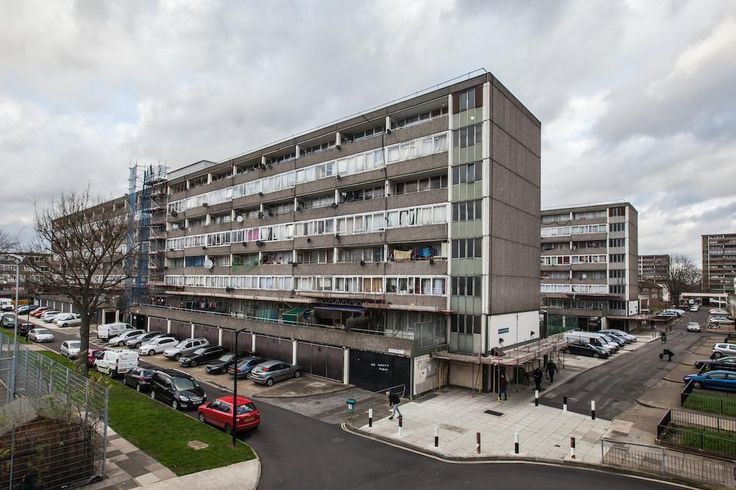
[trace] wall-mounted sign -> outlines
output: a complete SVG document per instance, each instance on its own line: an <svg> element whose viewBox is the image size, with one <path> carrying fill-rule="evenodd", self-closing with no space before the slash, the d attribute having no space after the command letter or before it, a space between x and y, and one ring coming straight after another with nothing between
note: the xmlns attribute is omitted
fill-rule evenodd
<svg viewBox="0 0 736 490"><path fill-rule="evenodd" d="M509 333L510 329L509 327L504 327L506 328L499 328L498 330L498 334L500 334Z"/></svg>

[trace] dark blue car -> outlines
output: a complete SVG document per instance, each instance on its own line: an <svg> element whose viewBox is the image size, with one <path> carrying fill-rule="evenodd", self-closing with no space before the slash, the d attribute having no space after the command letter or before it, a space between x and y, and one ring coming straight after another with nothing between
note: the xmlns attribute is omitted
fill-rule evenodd
<svg viewBox="0 0 736 490"><path fill-rule="evenodd" d="M683 379L685 383L692 381L695 388L704 388L732 392L736 392L736 372L721 370L716 370L704 373L687 375Z"/></svg>
<svg viewBox="0 0 736 490"><path fill-rule="evenodd" d="M237 376L239 379L244 378L250 373L255 366L262 363L267 361L267 359L251 356L253 357L247 357L241 360L237 365ZM236 367L231 365L228 369L228 373L235 374L236 372Z"/></svg>

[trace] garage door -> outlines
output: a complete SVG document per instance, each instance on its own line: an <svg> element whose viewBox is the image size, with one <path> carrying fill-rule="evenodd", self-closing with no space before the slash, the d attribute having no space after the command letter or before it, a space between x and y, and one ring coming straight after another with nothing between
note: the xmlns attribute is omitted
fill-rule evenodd
<svg viewBox="0 0 736 490"><path fill-rule="evenodd" d="M297 363L303 368L305 372L318 376L343 382L343 349L334 347L315 344L299 342L297 349Z"/></svg>
<svg viewBox="0 0 736 490"><path fill-rule="evenodd" d="M171 334L175 335L177 339L182 340L191 337L191 324L186 322L182 322L173 320L171 322Z"/></svg>
<svg viewBox="0 0 736 490"><path fill-rule="evenodd" d="M222 332L222 346L226 349L232 352L235 351L235 334L233 330L223 329ZM238 336L238 343L237 350L240 352L250 352L252 345L252 335L249 333L240 333Z"/></svg>
<svg viewBox="0 0 736 490"><path fill-rule="evenodd" d="M401 385L406 386L406 393L409 393L411 365L410 359L401 357L350 349L350 370L349 382L357 387L372 391L377 391Z"/></svg>
<svg viewBox="0 0 736 490"><path fill-rule="evenodd" d="M292 363L292 343L290 339L284 339L260 335L256 335L256 348L258 355L270 359L277 360L289 363Z"/></svg>
<svg viewBox="0 0 736 490"><path fill-rule="evenodd" d="M150 331L159 332L166 332L167 327L167 323L166 319L162 318L150 317Z"/></svg>
<svg viewBox="0 0 736 490"><path fill-rule="evenodd" d="M195 331L195 337L202 337L206 338L211 345L219 345L219 329L216 327L195 324L194 333Z"/></svg>

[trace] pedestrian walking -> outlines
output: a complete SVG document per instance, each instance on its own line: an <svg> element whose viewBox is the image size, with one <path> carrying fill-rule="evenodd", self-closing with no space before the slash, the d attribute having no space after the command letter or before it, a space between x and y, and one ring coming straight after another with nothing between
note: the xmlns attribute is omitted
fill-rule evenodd
<svg viewBox="0 0 736 490"><path fill-rule="evenodd" d="M499 392L498 399L501 400L503 395L503 400L507 400L507 389L508 383L505 371L505 369L500 373L499 384Z"/></svg>
<svg viewBox="0 0 736 490"><path fill-rule="evenodd" d="M400 402L400 398L397 394L387 391L386 394L388 397L389 405L392 409L392 413L388 420L393 420L394 416L398 415L399 417L403 417L399 409Z"/></svg>
<svg viewBox="0 0 736 490"><path fill-rule="evenodd" d="M546 367L547 376L551 385L554 381L554 376L557 371L558 373L558 369L555 363L550 359L547 364Z"/></svg>
<svg viewBox="0 0 736 490"><path fill-rule="evenodd" d="M663 344L667 342L667 335L665 331L662 331L661 334L661 341Z"/></svg>
<svg viewBox="0 0 736 490"><path fill-rule="evenodd" d="M543 374L541 370L537 366L532 373L532 376L534 380L535 384L535 390L540 391L541 391L541 384L543 376Z"/></svg>

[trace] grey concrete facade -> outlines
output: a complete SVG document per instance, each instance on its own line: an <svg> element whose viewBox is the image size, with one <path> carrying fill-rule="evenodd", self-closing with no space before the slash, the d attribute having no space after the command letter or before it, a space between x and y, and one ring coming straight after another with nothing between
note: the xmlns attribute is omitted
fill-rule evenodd
<svg viewBox="0 0 736 490"><path fill-rule="evenodd" d="M736 233L728 234L714 234L702 236L702 248L703 292L719 293L724 292L732 294L736 292Z"/></svg>

